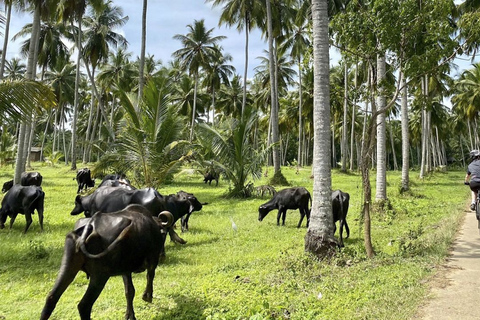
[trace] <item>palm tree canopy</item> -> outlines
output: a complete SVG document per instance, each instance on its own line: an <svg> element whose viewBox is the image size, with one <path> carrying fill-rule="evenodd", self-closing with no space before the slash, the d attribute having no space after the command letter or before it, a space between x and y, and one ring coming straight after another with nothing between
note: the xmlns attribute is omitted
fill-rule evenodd
<svg viewBox="0 0 480 320"><path fill-rule="evenodd" d="M194 20L194 23L187 25L189 32L185 35L177 34L172 38L181 41L183 47L173 53L173 56L181 61L183 70L188 70L189 74L197 74L200 67L204 67L208 65L212 57L216 56L219 48L215 45L227 37L223 36L212 36L214 28L207 30L205 26L205 21L203 20Z"/></svg>

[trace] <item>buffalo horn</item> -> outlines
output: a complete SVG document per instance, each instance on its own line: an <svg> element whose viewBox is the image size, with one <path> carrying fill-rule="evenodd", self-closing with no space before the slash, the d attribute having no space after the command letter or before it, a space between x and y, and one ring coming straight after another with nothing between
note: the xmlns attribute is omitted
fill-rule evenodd
<svg viewBox="0 0 480 320"><path fill-rule="evenodd" d="M162 222L163 227L167 228L171 226L174 222L174 218L171 212L167 211L162 211L158 216Z"/></svg>

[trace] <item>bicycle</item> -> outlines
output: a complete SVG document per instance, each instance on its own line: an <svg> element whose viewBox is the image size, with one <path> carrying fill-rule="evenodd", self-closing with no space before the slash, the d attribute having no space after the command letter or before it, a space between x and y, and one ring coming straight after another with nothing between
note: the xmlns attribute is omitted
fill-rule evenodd
<svg viewBox="0 0 480 320"><path fill-rule="evenodd" d="M477 222L478 229L480 230L480 190L479 189L475 190L475 191L477 195L476 198L475 206L475 210ZM470 183L468 182L464 182L465 185L470 185Z"/></svg>

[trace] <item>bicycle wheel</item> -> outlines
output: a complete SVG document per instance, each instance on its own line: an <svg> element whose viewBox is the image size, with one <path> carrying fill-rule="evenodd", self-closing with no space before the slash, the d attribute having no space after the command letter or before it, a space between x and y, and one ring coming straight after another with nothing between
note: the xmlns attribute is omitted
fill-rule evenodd
<svg viewBox="0 0 480 320"><path fill-rule="evenodd" d="M477 225L477 226L480 231L480 195L478 198L477 196L475 211L476 211Z"/></svg>

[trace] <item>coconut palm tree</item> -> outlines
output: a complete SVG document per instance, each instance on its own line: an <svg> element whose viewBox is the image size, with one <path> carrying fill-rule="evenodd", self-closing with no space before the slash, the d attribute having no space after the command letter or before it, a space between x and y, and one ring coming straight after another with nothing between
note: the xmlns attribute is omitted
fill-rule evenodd
<svg viewBox="0 0 480 320"><path fill-rule="evenodd" d="M245 30L245 65L243 79L243 98L241 108L241 115L245 111L247 100L247 90L248 66L249 34L257 24L260 19L260 17L263 13L263 8L264 4L263 1L257 0L207 0L207 2L212 2L212 6L214 7L223 5L219 22L219 26L225 24L228 26L236 26L238 31Z"/></svg>
<svg viewBox="0 0 480 320"><path fill-rule="evenodd" d="M220 124L215 128L203 123L198 126L198 134L197 139L202 148L203 154L213 154L213 159L204 159L211 160L214 166L220 168L228 180L233 184L233 188L227 194L233 197L247 197L251 196L251 184L248 179L257 179L261 177L261 171L265 161L268 149L258 148L253 142L253 131L255 126L257 114L253 112L249 115L247 111L243 118L238 119L234 118L230 118Z"/></svg>
<svg viewBox="0 0 480 320"><path fill-rule="evenodd" d="M314 150L313 173L314 177L313 192L313 199L309 227L305 239L305 250L321 258L332 254L335 250L336 246L336 242L333 236L333 224L331 200L330 129L329 84L329 65L328 6L328 0L312 0L312 6L314 61L314 125L315 129L314 142Z"/></svg>
<svg viewBox="0 0 480 320"><path fill-rule="evenodd" d="M213 57L210 63L206 67L206 75L204 79L205 86L208 88L212 96L212 126L214 126L215 120L215 102L216 92L220 87L222 83L228 86L230 82L229 78L235 73L236 69L232 65L228 64L232 59L231 55L227 54L223 55L221 52L222 49L219 46L217 53L217 57ZM207 122L208 122L210 111L207 107Z"/></svg>
<svg viewBox="0 0 480 320"><path fill-rule="evenodd" d="M184 128L184 118L179 114L177 106L170 101L171 82L166 71L158 76L147 81L141 103L136 102L137 94L124 92L119 92L121 104L124 110L124 116L119 129L119 134L112 149L106 152L96 165L93 171L102 171L133 172L133 177L137 185L158 186L169 180L182 161L185 148L181 148L188 143L182 139ZM135 108L140 105L140 112Z"/></svg>
<svg viewBox="0 0 480 320"><path fill-rule="evenodd" d="M206 30L205 21L203 20L194 20L194 23L187 25L189 32L185 35L177 34L173 37L182 43L183 47L173 53L173 56L181 61L183 69L189 72L190 75L193 75L194 81L194 95L192 117L190 131L190 141L192 141L196 116L196 104L199 76L199 70L202 68L207 68L210 62L213 58L218 56L219 47L215 46L222 40L226 38L225 36L212 36L214 28Z"/></svg>
<svg viewBox="0 0 480 320"><path fill-rule="evenodd" d="M24 62L18 58L13 58L9 61L6 61L5 75L5 79L13 80L17 80L24 79L24 77L26 70L26 66Z"/></svg>
<svg viewBox="0 0 480 320"><path fill-rule="evenodd" d="M302 94L302 59L307 50L310 45L310 42L308 32L308 19L304 11L300 10L301 3L297 1L295 4L297 11L297 15L292 25L292 29L281 46L281 51L285 51L289 50L291 57L296 61L298 69L298 89L299 93L298 106L298 147L297 160L298 166L302 166L304 162L302 158L302 154L303 126L303 122L302 109L303 105Z"/></svg>

